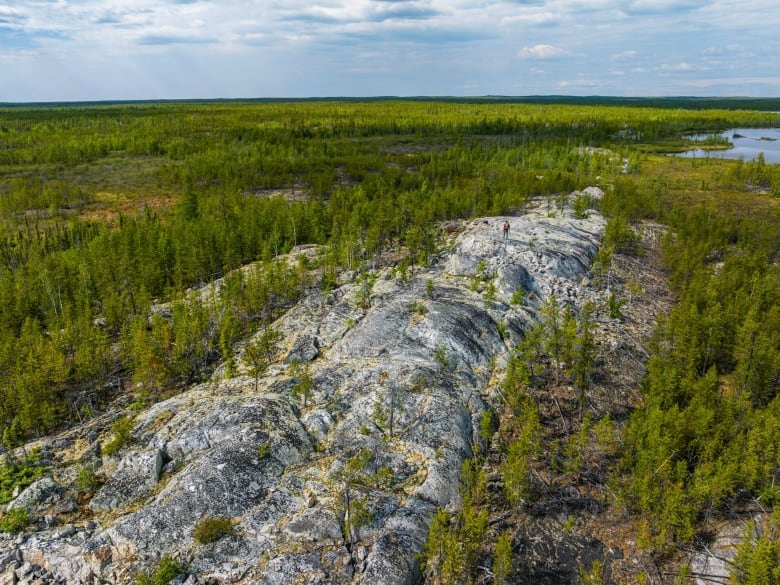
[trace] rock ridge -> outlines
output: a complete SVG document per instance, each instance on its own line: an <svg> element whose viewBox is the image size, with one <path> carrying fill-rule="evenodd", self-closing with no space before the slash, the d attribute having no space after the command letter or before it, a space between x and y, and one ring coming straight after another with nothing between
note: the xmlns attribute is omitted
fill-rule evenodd
<svg viewBox="0 0 780 585"><path fill-rule="evenodd" d="M187 567L183 583L297 583L394 585L420 582L417 556L427 536L429 518L440 507L456 510L461 503L458 489L461 466L478 442L479 421L492 400L492 381L505 364L511 347L540 319L540 307L551 294L575 309L599 294L587 286L590 265L597 252L606 221L593 209L578 218L569 206L559 209L535 201L519 216L472 220L429 267L408 272L388 268L379 271L366 296L366 285L355 278L326 295L312 292L271 326L281 334L279 358L257 382L239 362L239 374L227 378L223 367L210 380L151 407L135 418L131 444L113 457L95 458L95 464L108 478L87 504L89 520L58 527L43 527L27 535L0 540L0 572L13 573L15 582L127 583L168 555ZM18 501L39 514L49 513L74 491L75 466L36 487L45 497L20 494ZM213 543L195 541L193 530L204 518L229 518L233 529ZM292 362L308 369L311 380L310 397L295 396L294 389L301 376L289 368ZM512 224L505 240L501 228L506 219ZM514 302L518 289L524 301Z"/></svg>

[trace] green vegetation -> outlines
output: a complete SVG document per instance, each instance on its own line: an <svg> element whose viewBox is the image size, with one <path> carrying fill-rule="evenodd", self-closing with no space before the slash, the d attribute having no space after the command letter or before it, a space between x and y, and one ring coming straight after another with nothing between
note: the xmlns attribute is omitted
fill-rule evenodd
<svg viewBox="0 0 780 585"><path fill-rule="evenodd" d="M519 507L539 496L550 477L575 481L585 467L598 463L602 475L610 474L614 502L636 516L644 547L662 553L691 541L703 521L755 500L772 509L780 498L777 479L780 468L780 268L780 166L756 162L673 158L660 154L688 146L688 135L743 126L777 126L776 101L659 99L506 100L472 100L160 103L0 108L0 428L7 453L34 436L98 413L118 395L136 394L138 407L207 377L220 361L232 376L241 357L256 382L276 356L279 337L270 324L313 284L330 291L343 268L359 273L356 304L371 306L374 266L387 250L397 257L396 275L404 280L438 251L438 221L510 213L538 195L559 206L569 191L596 184L606 192L599 209L611 218L594 269L609 291L615 255L640 253L638 220L650 219L669 226L662 259L678 304L657 327L640 404L628 420L587 415L594 368L594 311L621 319L637 289L629 286L627 300L616 294L602 307L571 309L549 298L542 321L515 346L503 390L514 424L498 424L504 500ZM463 512L436 518L430 530L441 537L427 555L426 572L446 583L472 580L484 537L480 473L470 468ZM564 434L545 445L550 468L543 481L533 473L540 460L538 390L572 386L578 407L571 413L556 405ZM362 466L345 475L346 534L353 541L361 513ZM390 438L397 432L396 389L387 386L375 415ZM11 460L1 472L3 499L35 473ZM118 421L104 452L117 452L132 439L129 414ZM489 304L496 298L492 277L482 265L470 284ZM312 391L309 370L296 367L292 392L306 406ZM316 259L278 258L300 244L319 244ZM443 370L456 367L443 344L434 357ZM503 542L500 578L507 579L512 567ZM221 284L200 295L187 291L222 277ZM581 197L573 202L580 216L594 203ZM585 567L582 579L598 580L600 567ZM238 341L253 337L257 340L237 356ZM416 319L424 314L422 300L409 308ZM749 549L772 556L761 540ZM513 305L526 302L522 288L513 295ZM735 578L751 584L754 577L744 571ZM84 477L84 489L94 489L94 478Z"/></svg>
<svg viewBox="0 0 780 585"><path fill-rule="evenodd" d="M495 585L507 585L512 582L510 578L512 571L512 557L513 559L511 538L509 532L503 532L498 536L495 547L493 566L494 581Z"/></svg>
<svg viewBox="0 0 780 585"><path fill-rule="evenodd" d="M44 466L40 464L40 455L36 450L28 457L22 460L11 460L0 466L0 506L9 502L14 498L14 492L22 490L30 485L44 474L46 470Z"/></svg>
<svg viewBox="0 0 780 585"><path fill-rule="evenodd" d="M479 561L485 557L484 547L489 518L488 510L484 507L487 489L487 474L483 467L484 461L478 458L465 461L462 471L463 482L462 486L463 506L458 513L450 514L440 509L434 517L429 529L429 536L423 554L423 571L428 578L444 585L454 585L462 583L472 583L476 577Z"/></svg>
<svg viewBox="0 0 780 585"><path fill-rule="evenodd" d="M780 581L780 527L780 512L776 511L768 521L759 526L751 519L745 527L744 541L740 546L730 572L732 578L737 585L777 585Z"/></svg>
<svg viewBox="0 0 780 585"><path fill-rule="evenodd" d="M270 442L263 442L258 446L257 451L258 458L262 460L268 457L272 454L272 447Z"/></svg>
<svg viewBox="0 0 780 585"><path fill-rule="evenodd" d="M777 116L754 111L694 110L555 105L511 103L499 100L464 102L294 102L154 104L0 108L0 384L0 425L28 437L95 410L113 386L140 382L151 396L202 378L221 359L234 371L233 344L294 300L306 285L306 269L272 261L298 243L322 244L323 288L331 287L337 266L360 270L388 245L407 252L407 262L424 262L436 250L436 220L509 212L534 194L552 195L615 177L616 203L637 190L634 179L620 176L623 156L634 170L642 163L636 147L732 125L772 126ZM775 187L778 175L772 165L743 163L729 175L734 184ZM187 288L227 274L228 280L213 304L204 304L184 295ZM365 271L357 303L370 303L370 273ZM265 263L251 274L229 271L256 259ZM596 154L583 146L612 147L614 155ZM156 311L157 301L168 301L168 311ZM633 219L626 208L618 216Z"/></svg>
<svg viewBox="0 0 780 585"><path fill-rule="evenodd" d="M434 359L439 366L443 369L451 369L453 365L451 361L449 353L444 345L438 345L434 352Z"/></svg>
<svg viewBox="0 0 780 585"><path fill-rule="evenodd" d="M76 477L74 483L75 486L79 492L95 492L101 485L96 475L94 466L89 464L78 464L76 467Z"/></svg>
<svg viewBox="0 0 780 585"><path fill-rule="evenodd" d="M361 497L361 491L371 486L376 477L372 477L367 470L367 466L374 458L374 453L367 449L363 449L347 459L340 474L343 485L342 497L343 503L343 535L351 548L358 539L358 532L359 528L369 523L372 516L365 497ZM386 476L384 470L381 475Z"/></svg>
<svg viewBox="0 0 780 585"><path fill-rule="evenodd" d="M289 375L297 380L291 388L291 395L296 398L302 399L304 408L306 408L308 401L313 397L313 389L314 383L312 378L309 364L300 364L293 360L288 370Z"/></svg>
<svg viewBox="0 0 780 585"><path fill-rule="evenodd" d="M134 423L133 419L127 416L122 415L113 422L111 429L114 437L102 447L102 452L106 455L111 456L117 454L121 448L128 444L131 440Z"/></svg>
<svg viewBox="0 0 780 585"><path fill-rule="evenodd" d="M164 556L159 561L154 569L148 573L137 575L134 581L134 585L168 585L174 579L185 571L185 568L168 556Z"/></svg>
<svg viewBox="0 0 780 585"><path fill-rule="evenodd" d="M221 517L208 517L200 520L195 526L193 530L193 539L200 544L208 544L214 542L227 535L233 533L233 524L229 518Z"/></svg>
<svg viewBox="0 0 780 585"><path fill-rule="evenodd" d="M516 305L522 305L526 294L525 290L519 287L513 294L511 300L511 304Z"/></svg>
<svg viewBox="0 0 780 585"><path fill-rule="evenodd" d="M273 329L268 327L264 323L263 330L256 339L249 343L244 350L243 359L248 365L250 374L254 377L255 385L255 391L258 391L259 378L264 374L268 367L273 361L277 348L277 344L281 337L281 333Z"/></svg>
<svg viewBox="0 0 780 585"><path fill-rule="evenodd" d="M14 507L4 513L0 519L0 531L2 532L14 534L23 531L30 523L32 519L27 509Z"/></svg>
<svg viewBox="0 0 780 585"><path fill-rule="evenodd" d="M374 406L372 419L379 429L386 434L386 438L392 439L396 434L399 416L403 414L404 404L404 398L408 389L399 386L389 381L389 376L387 372L382 372L379 377L379 388Z"/></svg>

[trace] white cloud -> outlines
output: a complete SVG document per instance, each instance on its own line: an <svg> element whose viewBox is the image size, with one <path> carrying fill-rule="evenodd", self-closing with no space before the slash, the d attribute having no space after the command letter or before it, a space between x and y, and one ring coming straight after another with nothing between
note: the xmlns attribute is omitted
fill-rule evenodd
<svg viewBox="0 0 780 585"><path fill-rule="evenodd" d="M660 69L664 71L690 71L694 69L694 65L682 62L684 63L670 64L661 64Z"/></svg>
<svg viewBox="0 0 780 585"><path fill-rule="evenodd" d="M705 71L709 70L709 67L702 65L693 64L685 62L672 64L664 63L660 65L659 69L664 72L682 72Z"/></svg>
<svg viewBox="0 0 780 585"><path fill-rule="evenodd" d="M627 11L641 13L653 13L676 12L692 10L707 5L709 0L634 0L628 4Z"/></svg>
<svg viewBox="0 0 780 585"><path fill-rule="evenodd" d="M639 53L635 50L626 50L619 53L612 55L612 60L616 61L627 60L635 58Z"/></svg>
<svg viewBox="0 0 780 585"><path fill-rule="evenodd" d="M734 77L712 78L705 78L686 81L682 82L682 85L701 88L709 88L721 85L764 85L777 87L780 83L780 76L767 76L763 77Z"/></svg>
<svg viewBox="0 0 780 585"><path fill-rule="evenodd" d="M440 95L507 93L520 86L522 93L541 93L588 87L577 76L591 80L596 93L628 90L651 96L663 91L684 93L705 74L712 79L728 79L735 75L757 80L748 86L763 95L780 95L780 83L772 85L780 66L780 40L774 38L780 19L775 0L138 0L0 0L0 101L33 101L41 97L77 95L83 99L231 96L301 96L328 95L328 91L357 95L434 93ZM192 65L207 62L208 76ZM544 73L518 64L544 65ZM725 82L700 87L721 91ZM117 69L121 63L122 76L106 74ZM557 86L554 79L573 80ZM209 78L220 82L208 87ZM200 79L186 78L190 71ZM618 78L626 89L616 86Z"/></svg>
<svg viewBox="0 0 780 585"><path fill-rule="evenodd" d="M539 44L532 46L526 46L518 52L518 58L525 59L529 58L536 59L551 59L560 57L568 53L564 49L548 44Z"/></svg>
<svg viewBox="0 0 780 585"><path fill-rule="evenodd" d="M554 12L543 10L535 10L527 13L509 15L501 17L500 24L502 26L528 25L535 26L545 26L561 22L561 15Z"/></svg>

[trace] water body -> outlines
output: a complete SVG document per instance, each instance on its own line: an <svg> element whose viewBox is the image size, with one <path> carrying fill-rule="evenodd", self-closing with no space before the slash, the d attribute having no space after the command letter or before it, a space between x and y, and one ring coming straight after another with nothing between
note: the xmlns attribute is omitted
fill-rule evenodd
<svg viewBox="0 0 780 585"><path fill-rule="evenodd" d="M764 154L765 162L770 163L780 164L780 128L739 128L725 131L719 134L733 144L733 148L726 150L713 150L695 149L674 155L686 158L712 158L743 159L747 161L756 160L760 153ZM698 135L690 138L697 140L705 140L709 135Z"/></svg>

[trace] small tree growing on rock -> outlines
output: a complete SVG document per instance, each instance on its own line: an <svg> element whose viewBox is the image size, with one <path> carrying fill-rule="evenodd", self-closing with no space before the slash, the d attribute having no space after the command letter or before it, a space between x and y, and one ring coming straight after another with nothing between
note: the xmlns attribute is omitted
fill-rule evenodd
<svg viewBox="0 0 780 585"><path fill-rule="evenodd" d="M431 582L438 582L443 584L456 583L462 573L463 558L457 532L451 528L449 515L443 509L439 509L433 519L429 528L428 538L423 553L423 570Z"/></svg>
<svg viewBox="0 0 780 585"><path fill-rule="evenodd" d="M253 376L255 380L254 390L258 391L259 379L267 369L273 360L277 349L277 345L281 337L281 333L272 328L264 327L264 330L258 338L253 342L247 345L244 352L244 361L248 364L250 372Z"/></svg>
<svg viewBox="0 0 780 585"><path fill-rule="evenodd" d="M371 302L371 295L376 279L376 275L373 273L368 271L363 268L359 277L358 282L359 287L355 295L355 302L358 307L365 309L369 309Z"/></svg>
<svg viewBox="0 0 780 585"><path fill-rule="evenodd" d="M370 449L364 449L347 460L341 473L343 484L344 518L343 523L345 538L351 551L357 539L357 529L371 521L371 515L364 498L358 498L354 490L356 486L365 486L368 482L365 466L375 457Z"/></svg>
<svg viewBox="0 0 780 585"><path fill-rule="evenodd" d="M544 322L546 337L545 348L554 361L555 384L558 385L560 381L561 365L564 358L568 341L565 325L565 315L562 311L556 296L551 295L546 302L542 309L542 313L545 318Z"/></svg>
<svg viewBox="0 0 780 585"><path fill-rule="evenodd" d="M312 398L313 380L311 376L310 366L307 364L300 364L294 360L290 365L289 374L297 379L296 383L292 386L291 391L292 396L303 400L303 408L306 408L308 400Z"/></svg>
<svg viewBox="0 0 780 585"><path fill-rule="evenodd" d="M494 581L495 585L509 585L512 568L512 549L511 536L507 530L499 535L495 546L493 566Z"/></svg>
<svg viewBox="0 0 780 585"><path fill-rule="evenodd" d="M571 353L570 364L570 370L573 374L575 385L579 393L579 416L582 421L587 393L591 385L591 380L597 355L595 339L595 333L596 325L594 319L594 315L596 308L592 302L585 302L582 308L579 321L579 331L575 337Z"/></svg>
<svg viewBox="0 0 780 585"><path fill-rule="evenodd" d="M378 394L374 407L374 422L392 439L394 436L397 415L403 410L405 389L395 384L386 385L389 375L386 371L380 374L379 381L381 390Z"/></svg>
<svg viewBox="0 0 780 585"><path fill-rule="evenodd" d="M119 452L119 450L131 441L132 437L132 432L135 424L133 418L126 415L122 415L113 422L111 429L113 433L113 438L102 447L102 451L105 455L112 456Z"/></svg>
<svg viewBox="0 0 780 585"><path fill-rule="evenodd" d="M486 488L487 473L479 469L481 464L478 460L464 462L464 471L468 477L464 477L463 491L464 503L462 509L452 516L440 509L430 525L428 539L423 552L423 570L430 580L441 585L456 585L475 582L477 572L488 527L489 516L486 508L480 505Z"/></svg>

